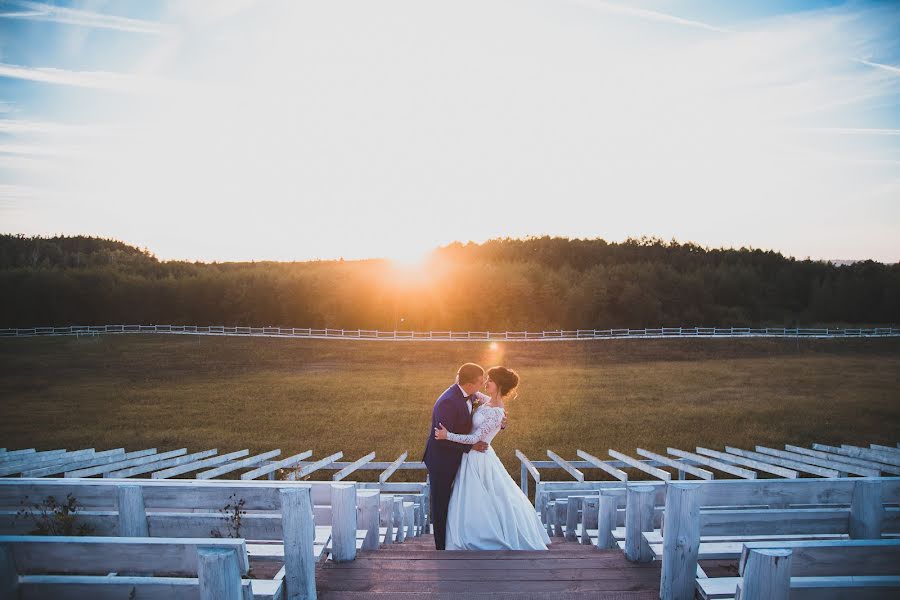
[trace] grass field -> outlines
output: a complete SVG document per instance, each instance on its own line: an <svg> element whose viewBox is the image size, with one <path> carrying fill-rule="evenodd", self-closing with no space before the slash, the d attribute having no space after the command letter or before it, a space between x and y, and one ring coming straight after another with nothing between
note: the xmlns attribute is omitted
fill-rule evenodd
<svg viewBox="0 0 900 600"><path fill-rule="evenodd" d="M520 371L520 397L509 407L510 425L493 444L510 471L518 474L517 447L533 458L545 459L548 448L573 459L577 447L604 457L608 447L631 453L637 446L663 452L668 445L682 448L823 443L896 443L900 438L900 340L635 340L506 344L494 350L484 343L405 343L157 336L110 336L95 338L0 339L0 447L171 449L267 450L281 447L284 456L310 448L317 458L341 449L350 461L375 449L378 460L391 460L407 449L414 460L420 460L434 399L451 384L458 364L470 360L486 365L504 364Z"/></svg>

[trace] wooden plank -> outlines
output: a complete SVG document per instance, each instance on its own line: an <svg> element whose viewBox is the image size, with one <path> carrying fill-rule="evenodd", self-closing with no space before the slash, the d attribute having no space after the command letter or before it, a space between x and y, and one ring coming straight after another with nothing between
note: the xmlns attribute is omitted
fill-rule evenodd
<svg viewBox="0 0 900 600"><path fill-rule="evenodd" d="M211 479L220 475L251 466L252 466L281 454L281 449L274 450L215 468L197 473L196 478L202 480L207 479Z"/></svg>
<svg viewBox="0 0 900 600"><path fill-rule="evenodd" d="M627 481L628 479L627 473L609 465L597 457L577 449L576 454L593 466L602 470L614 477L620 481Z"/></svg>
<svg viewBox="0 0 900 600"><path fill-rule="evenodd" d="M389 467L382 472L379 476L379 483L383 483L387 481L390 476L401 466L408 456L408 452L403 452L395 461L391 463Z"/></svg>
<svg viewBox="0 0 900 600"><path fill-rule="evenodd" d="M744 544L739 565L742 571L747 559L747 551L762 548L779 548L792 550L795 558L792 574L796 576L859 575L895 575L900 564L900 540L850 540L804 541L748 542Z"/></svg>
<svg viewBox="0 0 900 600"><path fill-rule="evenodd" d="M715 477L710 471L686 464L682 461L678 462L667 457L640 448L636 448L636 453L640 455L657 461L662 464L688 473L705 480L711 480Z"/></svg>
<svg viewBox="0 0 900 600"><path fill-rule="evenodd" d="M785 445L785 449L792 452L829 460L838 463L843 463L876 469L882 472L894 475L900 475L900 467L879 463L874 461L814 450L792 445Z"/></svg>
<svg viewBox="0 0 900 600"><path fill-rule="evenodd" d="M624 454L618 452L612 449L608 450L609 455L620 460L630 466L638 469L655 477L664 481L671 481L671 474L662 470L648 465L638 460Z"/></svg>
<svg viewBox="0 0 900 600"><path fill-rule="evenodd" d="M873 450L880 451L897 453L898 456L900 456L900 446L896 447L893 447L875 444L870 444L870 448Z"/></svg>
<svg viewBox="0 0 900 600"><path fill-rule="evenodd" d="M246 574L249 564L243 539L173 538L78 537L56 536L0 536L0 545L7 544L12 548L20 574L52 574L64 570L69 573L89 575L116 572L126 572L138 574L149 574L160 572L189 576L197 574L197 547L216 547L236 549L241 557L241 573ZM152 555L152 562L146 559Z"/></svg>
<svg viewBox="0 0 900 600"><path fill-rule="evenodd" d="M64 472L64 477L69 478L76 478L87 477L123 469L129 467L151 463L166 459L184 455L187 451L186 447L179 449L159 454L152 454L147 456L110 463L98 466L69 471Z"/></svg>
<svg viewBox="0 0 900 600"><path fill-rule="evenodd" d="M736 455L762 462L767 462L794 470L824 477L835 478L841 476L837 470L823 468L802 463L795 461L779 458L765 454L744 450L737 448L726 446L726 452Z"/></svg>
<svg viewBox="0 0 900 600"><path fill-rule="evenodd" d="M291 467L312 455L312 451L308 450L303 452L258 468L240 475L242 480L251 480L261 476L269 474L281 469Z"/></svg>
<svg viewBox="0 0 900 600"><path fill-rule="evenodd" d="M540 483L541 481L540 475L538 470L528 458L520 450L516 449L515 452L516 457L526 466L526 468L536 483Z"/></svg>
<svg viewBox="0 0 900 600"><path fill-rule="evenodd" d="M200 589L200 600L243 600L243 593L239 561L237 550L232 548L210 547L201 547L197 549L198 571L198 577Z"/></svg>
<svg viewBox="0 0 900 600"><path fill-rule="evenodd" d="M43 477L49 475L61 473L67 470L101 465L132 458L138 458L156 453L156 449L150 449L128 453L124 453L124 449L117 449L110 451L106 451L110 454L99 453L95 453L91 458L74 462L66 462L23 472L22 477Z"/></svg>
<svg viewBox="0 0 900 600"><path fill-rule="evenodd" d="M745 509L727 510L718 509L701 511L699 517L701 536L710 536L786 534L846 534L849 529L850 510L843 508L816 508L814 509L772 509L750 510Z"/></svg>
<svg viewBox="0 0 900 600"><path fill-rule="evenodd" d="M820 444L812 444L813 449L826 452L848 456L854 458L859 458L866 459L894 466L900 466L900 461L897 460L890 454L862 448L845 446L837 447Z"/></svg>
<svg viewBox="0 0 900 600"><path fill-rule="evenodd" d="M290 479L293 480L304 477L316 471L327 467L342 457L343 457L343 452L338 452L313 463L305 466L298 472L290 474Z"/></svg>
<svg viewBox="0 0 900 600"><path fill-rule="evenodd" d="M681 458L685 458L690 460L733 475L746 479L756 479L756 472L715 460L711 458L669 447L667 450L668 453Z"/></svg>
<svg viewBox="0 0 900 600"><path fill-rule="evenodd" d="M578 481L583 482L584 480L584 474L573 466L567 461L551 450L547 450L547 455L558 465Z"/></svg>
<svg viewBox="0 0 900 600"><path fill-rule="evenodd" d="M333 475L332 481L340 481L347 477L360 467L373 460L376 454L375 452L371 452L345 467Z"/></svg>
<svg viewBox="0 0 900 600"><path fill-rule="evenodd" d="M697 447L696 452L700 454L741 465L757 470L773 474L792 479L800 478L798 471L783 468L766 462L749 459L741 456L732 455L701 447Z"/></svg>
<svg viewBox="0 0 900 600"><path fill-rule="evenodd" d="M22 597L31 600L55 600L79 598L89 598L93 600L124 600L131 596L143 600L196 600L200 597L198 577L174 577L120 576L111 577L106 575L89 576L84 575L29 575L20 577L20 586ZM258 600L280 600L282 593L282 582L244 579L242 583L243 597Z"/></svg>
<svg viewBox="0 0 900 600"><path fill-rule="evenodd" d="M846 464L802 454L779 450L757 445L754 449L758 452L790 460L834 470L838 472L840 476L846 476L847 473L863 476L877 477L880 473L879 470L870 468Z"/></svg>
<svg viewBox="0 0 900 600"><path fill-rule="evenodd" d="M234 459L243 457L249 455L249 449L242 450L223 455L215 456L210 458L181 465L158 471L154 471L151 476L154 479L164 479L178 475L198 470L205 467L217 465Z"/></svg>
<svg viewBox="0 0 900 600"><path fill-rule="evenodd" d="M35 458L23 458L19 460L9 461L0 466L0 476L4 476L11 475L50 464L55 464L64 460L72 460L85 459L93 456L96 451L92 448L69 452L62 454L53 454L49 456L31 455Z"/></svg>
<svg viewBox="0 0 900 600"><path fill-rule="evenodd" d="M104 473L104 478L126 478L164 468L185 464L209 457L217 454L217 449L211 449L209 450L176 457L178 458L167 459L157 462L153 462L139 465L120 470Z"/></svg>

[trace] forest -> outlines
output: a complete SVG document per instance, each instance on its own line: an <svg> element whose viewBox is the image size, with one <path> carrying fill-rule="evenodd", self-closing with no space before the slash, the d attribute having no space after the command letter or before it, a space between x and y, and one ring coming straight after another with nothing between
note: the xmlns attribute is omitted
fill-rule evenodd
<svg viewBox="0 0 900 600"><path fill-rule="evenodd" d="M644 238L616 242L550 237L490 240L483 243L455 243L436 249L421 267L402 266L387 260L211 263L158 260L151 252L119 241L85 236L32 237L0 234L0 327L19 327L106 324L168 324L355 328L390 330L534 330L675 326L885 326L900 322L900 265L865 261L844 265L787 257L773 250L708 248L693 243Z"/></svg>

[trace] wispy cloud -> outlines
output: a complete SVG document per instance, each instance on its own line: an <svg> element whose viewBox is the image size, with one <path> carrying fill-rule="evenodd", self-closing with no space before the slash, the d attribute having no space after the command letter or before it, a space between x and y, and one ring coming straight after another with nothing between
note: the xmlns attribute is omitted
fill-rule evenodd
<svg viewBox="0 0 900 600"><path fill-rule="evenodd" d="M171 33L174 29L169 25L153 21L130 18L84 10L58 6L44 3L25 1L17 1L11 3L26 9L21 11L0 13L0 17L5 18L57 22L71 25L114 30L118 31L158 35L165 35Z"/></svg>
<svg viewBox="0 0 900 600"><path fill-rule="evenodd" d="M887 71L896 75L900 75L900 67L865 60L861 59L853 59L858 63L869 66L874 68L881 69Z"/></svg>
<svg viewBox="0 0 900 600"><path fill-rule="evenodd" d="M848 135L862 135L885 136L900 136L900 129L872 128L802 128L796 130L801 132L825 134Z"/></svg>
<svg viewBox="0 0 900 600"><path fill-rule="evenodd" d="M161 93L178 91L193 87L190 83L173 80L167 80L146 76L104 71L77 71L47 67L30 67L0 62L0 77L4 77L43 83L129 93Z"/></svg>
<svg viewBox="0 0 900 600"><path fill-rule="evenodd" d="M733 30L728 29L700 21L683 18L669 13L647 9L600 0L576 0L580 4L608 12L648 20L673 24L722 33L732 33Z"/></svg>

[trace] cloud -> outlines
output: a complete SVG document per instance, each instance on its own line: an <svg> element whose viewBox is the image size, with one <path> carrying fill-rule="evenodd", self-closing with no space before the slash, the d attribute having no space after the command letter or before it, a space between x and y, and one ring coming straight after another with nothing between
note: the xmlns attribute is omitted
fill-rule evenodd
<svg viewBox="0 0 900 600"><path fill-rule="evenodd" d="M146 76L104 71L77 71L47 67L29 67L4 63L0 63L0 77L4 77L43 83L119 92L139 94L162 93L184 91L193 86L187 82L167 80Z"/></svg>
<svg viewBox="0 0 900 600"><path fill-rule="evenodd" d="M172 32L173 28L169 25L157 22L105 14L89 11L58 6L44 3L25 1L17 1L12 3L22 7L26 11L0 13L0 18L20 19L55 22L72 25L154 35L166 35Z"/></svg>
<svg viewBox="0 0 900 600"><path fill-rule="evenodd" d="M634 17L646 20L668 23L720 33L730 33L734 31L700 21L687 19L668 13L618 4L601 0L576 0L578 4L621 15Z"/></svg>
<svg viewBox="0 0 900 600"><path fill-rule="evenodd" d="M900 67L885 64L859 59L853 59L858 63L869 66L874 68L881 69L887 71L896 75L900 75Z"/></svg>

